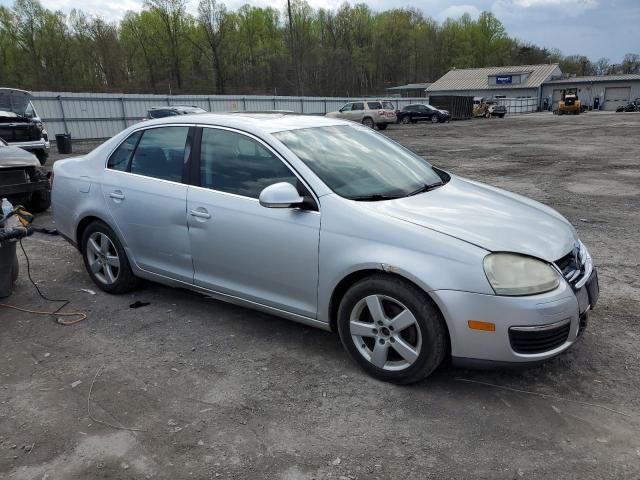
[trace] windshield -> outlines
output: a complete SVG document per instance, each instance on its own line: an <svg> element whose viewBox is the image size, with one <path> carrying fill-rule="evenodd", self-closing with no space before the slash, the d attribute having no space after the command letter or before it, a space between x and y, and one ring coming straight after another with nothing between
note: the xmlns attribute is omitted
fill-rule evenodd
<svg viewBox="0 0 640 480"><path fill-rule="evenodd" d="M437 109L434 107L428 104L425 104L425 107L428 109L432 111L436 111Z"/></svg>
<svg viewBox="0 0 640 480"><path fill-rule="evenodd" d="M424 187L442 182L441 178L425 160L396 143L366 127L355 125L339 125L278 132L273 135L294 152L329 188L340 196L351 199L376 200L406 196L414 193Z"/></svg>

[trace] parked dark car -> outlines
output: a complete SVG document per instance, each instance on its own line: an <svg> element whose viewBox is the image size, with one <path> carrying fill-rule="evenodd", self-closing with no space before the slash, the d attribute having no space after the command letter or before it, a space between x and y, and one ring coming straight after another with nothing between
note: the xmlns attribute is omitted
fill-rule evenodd
<svg viewBox="0 0 640 480"><path fill-rule="evenodd" d="M42 166L46 162L50 148L49 136L42 122L31 101L32 96L29 92L21 90L8 88L0 88L0 138L9 144L31 152L36 155Z"/></svg>
<svg viewBox="0 0 640 480"><path fill-rule="evenodd" d="M6 198L14 205L22 205L34 212L45 211L51 204L50 183L47 175L41 168L39 160L32 154L18 147L9 146L6 142L0 139L0 198Z"/></svg>
<svg viewBox="0 0 640 480"><path fill-rule="evenodd" d="M634 101L630 102L625 106L619 106L616 110L616 112L620 113L621 112L640 112L640 98L636 98Z"/></svg>
<svg viewBox="0 0 640 480"><path fill-rule="evenodd" d="M397 113L397 122L404 124L415 123L419 121L429 121L433 123L438 123L449 122L451 118L449 111L438 109L428 104L412 104L404 107Z"/></svg>
<svg viewBox="0 0 640 480"><path fill-rule="evenodd" d="M147 115L144 120L154 119L180 115L203 113L206 113L207 111L199 107L193 106L189 106L171 105L173 106L153 107L147 111Z"/></svg>

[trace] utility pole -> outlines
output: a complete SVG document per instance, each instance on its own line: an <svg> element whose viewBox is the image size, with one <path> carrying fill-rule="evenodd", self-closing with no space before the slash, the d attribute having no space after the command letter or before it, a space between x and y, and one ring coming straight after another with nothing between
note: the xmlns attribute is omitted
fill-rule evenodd
<svg viewBox="0 0 640 480"><path fill-rule="evenodd" d="M295 73L296 95L300 95L300 86L299 71L296 52L294 40L293 25L293 20L291 4L291 0L287 0L287 4L289 24L290 49L291 57Z"/></svg>

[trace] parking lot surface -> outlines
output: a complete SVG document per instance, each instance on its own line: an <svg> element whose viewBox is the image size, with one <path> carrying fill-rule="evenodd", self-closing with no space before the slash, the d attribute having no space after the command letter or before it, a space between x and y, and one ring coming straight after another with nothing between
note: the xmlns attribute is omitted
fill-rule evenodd
<svg viewBox="0 0 640 480"><path fill-rule="evenodd" d="M36 234L23 242L30 259L31 274L47 297L72 300L66 310L86 312L88 319L71 327L57 324L53 318L0 309L0 478L33 479L146 478L169 479L347 479L466 479L607 479L640 478L640 261L638 233L640 229L640 114L589 114L567 117L539 114L499 119L389 127L386 134L448 171L526 195L556 208L573 223L600 270L601 297L582 339L566 353L540 367L523 370L471 371L444 366L426 382L402 388L370 379L346 356L336 335L210 299L188 291L150 284L133 294L113 296L100 292L90 281L78 252L61 238ZM41 300L28 280L25 258L20 254L21 274L9 304L45 311L58 305ZM49 212L37 217L37 226L53 226ZM129 308L135 301L150 302L146 307Z"/></svg>

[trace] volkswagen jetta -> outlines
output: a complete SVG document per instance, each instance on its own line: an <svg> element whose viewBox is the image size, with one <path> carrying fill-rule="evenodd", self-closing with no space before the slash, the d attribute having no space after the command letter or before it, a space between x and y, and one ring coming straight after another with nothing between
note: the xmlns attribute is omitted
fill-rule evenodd
<svg viewBox="0 0 640 480"><path fill-rule="evenodd" d="M574 344L584 327L586 316L598 299L597 274L588 251L569 222L556 211L533 200L445 172L386 137L362 125L331 118L278 114L199 114L148 121L125 130L85 156L58 161L54 164L53 205L57 229L81 250L90 277L104 292L123 293L137 287L141 278L188 289L338 333L346 349L363 368L377 378L398 383L414 382L428 376L447 356L462 364L531 364L556 356Z"/></svg>

